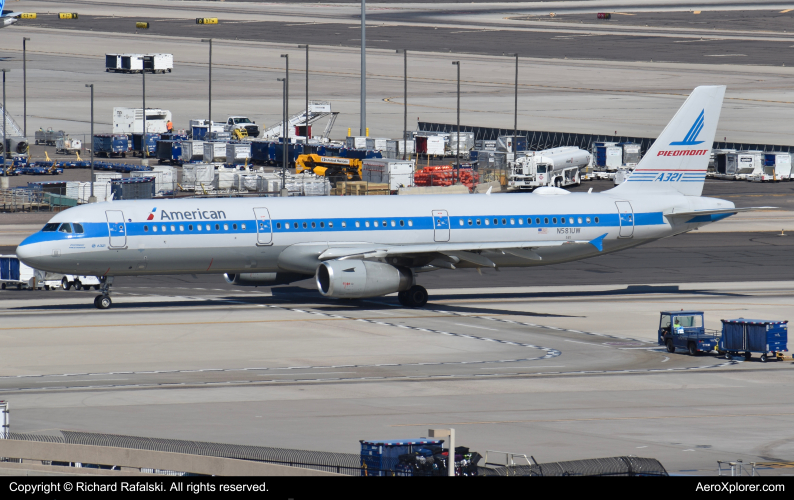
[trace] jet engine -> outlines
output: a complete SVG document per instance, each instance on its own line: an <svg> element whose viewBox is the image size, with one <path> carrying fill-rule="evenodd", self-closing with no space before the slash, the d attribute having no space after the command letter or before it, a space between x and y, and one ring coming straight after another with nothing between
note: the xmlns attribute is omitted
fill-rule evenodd
<svg viewBox="0 0 794 500"><path fill-rule="evenodd" d="M411 271L407 268L376 262L357 260L333 260L321 264L318 268L315 276L317 288L323 296L346 298L359 298L374 297L407 290L413 285L413 277Z"/></svg>
<svg viewBox="0 0 794 500"><path fill-rule="evenodd" d="M294 273L250 273L230 274L226 273L224 277L227 283L239 286L271 286L287 284L309 278L310 276Z"/></svg>

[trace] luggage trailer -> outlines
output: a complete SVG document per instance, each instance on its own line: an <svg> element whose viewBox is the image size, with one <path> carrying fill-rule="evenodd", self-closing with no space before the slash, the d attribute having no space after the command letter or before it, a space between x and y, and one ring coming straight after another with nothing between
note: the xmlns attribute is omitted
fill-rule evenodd
<svg viewBox="0 0 794 500"><path fill-rule="evenodd" d="M734 319L722 320L722 335L720 339L719 349L726 353L726 358L731 359L742 356L747 360L751 359L752 353L761 353L760 360L765 363L768 359L768 352L774 357L779 353L787 352L787 320L781 321L749 319L740 318Z"/></svg>

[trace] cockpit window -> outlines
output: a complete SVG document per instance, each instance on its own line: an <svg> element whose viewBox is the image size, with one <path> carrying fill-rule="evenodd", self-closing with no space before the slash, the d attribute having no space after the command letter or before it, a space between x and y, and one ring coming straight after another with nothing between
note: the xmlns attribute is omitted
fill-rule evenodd
<svg viewBox="0 0 794 500"><path fill-rule="evenodd" d="M59 223L48 223L43 227L42 231L45 232L49 232L56 231L59 226Z"/></svg>
<svg viewBox="0 0 794 500"><path fill-rule="evenodd" d="M59 229L60 232L68 233L72 233L71 224L69 223L62 223Z"/></svg>
<svg viewBox="0 0 794 500"><path fill-rule="evenodd" d="M76 223L73 224L74 228L74 232L79 234L83 234L84 232L84 230L82 224Z"/></svg>

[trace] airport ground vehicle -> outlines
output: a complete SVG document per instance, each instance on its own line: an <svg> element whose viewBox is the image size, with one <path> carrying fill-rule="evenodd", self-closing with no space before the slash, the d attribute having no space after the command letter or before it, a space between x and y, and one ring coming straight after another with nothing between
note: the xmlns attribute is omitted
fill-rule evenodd
<svg viewBox="0 0 794 500"><path fill-rule="evenodd" d="M67 137L61 137L56 140L56 153L61 154L69 154L78 153L82 148L82 143L80 140L71 138Z"/></svg>
<svg viewBox="0 0 794 500"><path fill-rule="evenodd" d="M34 269L20 261L16 255L0 255L0 288L4 289L15 287L20 290L28 287L34 277Z"/></svg>
<svg viewBox="0 0 794 500"><path fill-rule="evenodd" d="M61 289L68 290L74 287L76 291L84 289L89 291L92 286L95 290L99 290L101 283L99 278L95 276L64 275L62 276L61 283Z"/></svg>
<svg viewBox="0 0 794 500"><path fill-rule="evenodd" d="M240 139L245 137L250 138L254 138L258 137L260 132L259 128L255 123L255 122L244 116L229 116L224 127L225 131L230 133L234 137Z"/></svg>
<svg viewBox="0 0 794 500"><path fill-rule="evenodd" d="M760 320L739 318L739 319L722 320L723 329L719 345L720 350L726 352L726 359L742 356L749 361L753 352L761 353L760 361L767 362L769 352L774 357L777 352L787 352L787 321Z"/></svg>
<svg viewBox="0 0 794 500"><path fill-rule="evenodd" d="M673 353L678 349L685 350L691 355L697 355L703 352L713 351L717 346L719 338L716 331L705 331L703 319L704 313L700 311L685 311L661 311L658 332L658 344L666 346L668 352Z"/></svg>
<svg viewBox="0 0 794 500"><path fill-rule="evenodd" d="M308 170L320 176L325 176L329 178L335 178L346 177L346 180L362 180L362 160L351 158L331 157L314 154L307 155L299 155L296 161L296 175Z"/></svg>
<svg viewBox="0 0 794 500"><path fill-rule="evenodd" d="M526 156L520 157L514 162L509 162L508 190L530 190L543 186L563 187L573 185L579 185L581 181L579 170L587 166L591 159L590 153L574 146L556 148L535 152L528 152Z"/></svg>

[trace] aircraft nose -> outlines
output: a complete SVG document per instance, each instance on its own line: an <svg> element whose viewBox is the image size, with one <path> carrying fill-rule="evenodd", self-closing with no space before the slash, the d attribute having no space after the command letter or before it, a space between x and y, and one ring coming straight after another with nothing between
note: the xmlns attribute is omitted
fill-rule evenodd
<svg viewBox="0 0 794 500"><path fill-rule="evenodd" d="M41 243L28 241L32 238L27 238L17 247L16 252L17 257L24 263L33 267L32 265L34 260L41 256Z"/></svg>

